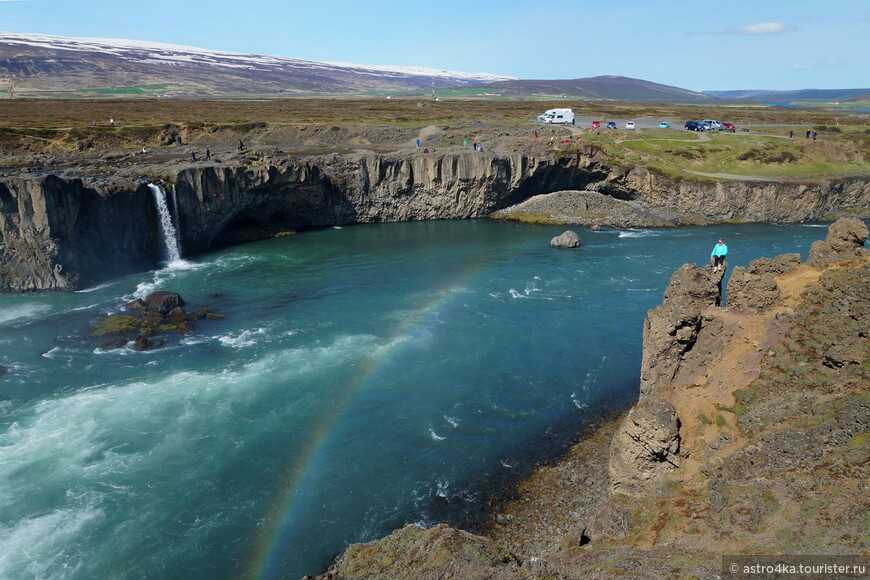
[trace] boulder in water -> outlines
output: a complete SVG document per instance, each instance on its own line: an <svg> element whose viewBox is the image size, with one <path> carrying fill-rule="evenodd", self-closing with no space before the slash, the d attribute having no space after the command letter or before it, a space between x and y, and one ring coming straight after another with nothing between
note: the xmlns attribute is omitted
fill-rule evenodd
<svg viewBox="0 0 870 580"><path fill-rule="evenodd" d="M163 291L156 291L146 296L144 301L149 309L156 311L165 316L169 314L174 309L185 305L184 301L178 293Z"/></svg>
<svg viewBox="0 0 870 580"><path fill-rule="evenodd" d="M550 242L550 246L554 248L575 248L580 246L580 237L573 231L567 231L562 234L553 238Z"/></svg>
<svg viewBox="0 0 870 580"><path fill-rule="evenodd" d="M163 345L167 341L153 337L168 332L189 333L194 327L194 320L216 320L225 317L205 309L201 309L189 314L184 312L181 307L186 303L177 292L156 291L141 299L136 299L126 304L125 308L130 313L112 315L101 318L94 323L94 329L89 336L96 338L108 338L98 346L103 349L120 348L132 341L134 350L149 350Z"/></svg>

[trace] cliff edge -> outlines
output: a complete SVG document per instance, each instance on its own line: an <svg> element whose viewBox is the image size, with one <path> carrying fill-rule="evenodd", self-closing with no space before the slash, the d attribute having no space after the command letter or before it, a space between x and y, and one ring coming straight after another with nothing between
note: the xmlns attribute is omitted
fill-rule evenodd
<svg viewBox="0 0 870 580"><path fill-rule="evenodd" d="M866 531L870 522L870 252L865 246L868 230L861 220L841 219L830 227L826 241L814 244L806 264L795 254L756 260L747 268L735 267L727 285L727 307L721 307L723 273L689 264L680 268L671 279L660 306L651 310L646 321L639 401L622 419L609 423L554 465L539 468L511 500L499 505L482 538L441 527L426 531L410 526L376 542L351 547L321 579L430 578L607 578L716 577L724 554L868 554L870 543Z"/></svg>

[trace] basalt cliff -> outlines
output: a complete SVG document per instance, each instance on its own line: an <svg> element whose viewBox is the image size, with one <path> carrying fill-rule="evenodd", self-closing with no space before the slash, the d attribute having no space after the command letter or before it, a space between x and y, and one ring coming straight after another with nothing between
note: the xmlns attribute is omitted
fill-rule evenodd
<svg viewBox="0 0 870 580"><path fill-rule="evenodd" d="M639 400L629 411L576 445L566 457L551 465L539 467L508 501L499 502L482 536L441 526L425 530L410 525L378 541L351 546L328 572L318 577L323 580L474 578L478 579L695 578L731 577L722 568L723 554L870 555L867 529L870 519L870 250L866 249L867 227L857 219L842 219L831 225L826 240L814 243L806 264L797 253L759 259L730 273L723 302L724 272L687 263L672 276L661 305L649 311L645 324Z"/></svg>
<svg viewBox="0 0 870 580"><path fill-rule="evenodd" d="M543 204L550 221L593 225L654 226L725 221L762 222L797 222L847 216L870 217L870 178L804 185L770 182L673 181L639 167L628 169L605 164L594 146L584 144L579 151L554 155L509 154L499 156L470 151L435 155L416 151L404 154L352 153L298 158L273 150L249 151L228 161L141 165L120 162L111 177L84 177L87 168L58 175L19 172L0 178L0 292L82 288L116 276L155 267L163 258L155 203L148 182L160 183L169 196L184 254L194 255L222 245L274 236L301 229L345 224L419 220L481 218L506 209L502 217L512 220L523 202Z"/></svg>

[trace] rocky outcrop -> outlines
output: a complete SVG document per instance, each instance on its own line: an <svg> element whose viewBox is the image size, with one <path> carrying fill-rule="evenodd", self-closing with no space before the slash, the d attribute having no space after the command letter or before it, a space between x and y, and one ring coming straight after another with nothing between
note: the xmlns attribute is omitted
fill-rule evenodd
<svg viewBox="0 0 870 580"><path fill-rule="evenodd" d="M715 271L711 267L700 268L693 264L685 264L673 274L665 291L662 305L650 310L644 325L643 336L644 345L641 368L640 387L641 396L651 394L659 387L668 385L673 379L684 355L694 347L706 319L702 313L709 307L719 305L721 301L721 286L725 270Z"/></svg>
<svg viewBox="0 0 870 580"><path fill-rule="evenodd" d="M411 524L394 532L390 536L371 543L352 545L326 575L317 576L317 580L438 580L446 578L472 578L482 580L507 580L519 578L558 580L564 577L551 571L545 561L533 558L525 562L485 538L441 525L425 530Z"/></svg>
<svg viewBox="0 0 870 580"><path fill-rule="evenodd" d="M667 473L680 466L680 420L674 407L667 400L656 398L643 405L637 405L631 409L612 441L609 466L609 472L612 492L630 495L648 495L652 490L652 485L663 480Z"/></svg>
<svg viewBox="0 0 870 580"><path fill-rule="evenodd" d="M549 245L553 248L572 249L580 246L580 239L576 232L571 231L567 231L553 238L552 238Z"/></svg>
<svg viewBox="0 0 870 580"><path fill-rule="evenodd" d="M834 264L870 255L870 251L864 245L868 237L868 228L862 221L855 219L840 219L830 227L825 242L817 241L812 244L807 264L817 268L822 268Z"/></svg>

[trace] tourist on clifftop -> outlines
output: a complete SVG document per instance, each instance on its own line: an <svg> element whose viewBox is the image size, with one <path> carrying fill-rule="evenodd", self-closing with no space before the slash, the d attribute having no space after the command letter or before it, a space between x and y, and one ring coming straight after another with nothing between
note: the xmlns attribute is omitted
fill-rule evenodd
<svg viewBox="0 0 870 580"><path fill-rule="evenodd" d="M717 244L715 245L711 254L711 260L713 264L713 271L724 270L724 263L728 249L726 244L724 238L720 238Z"/></svg>

